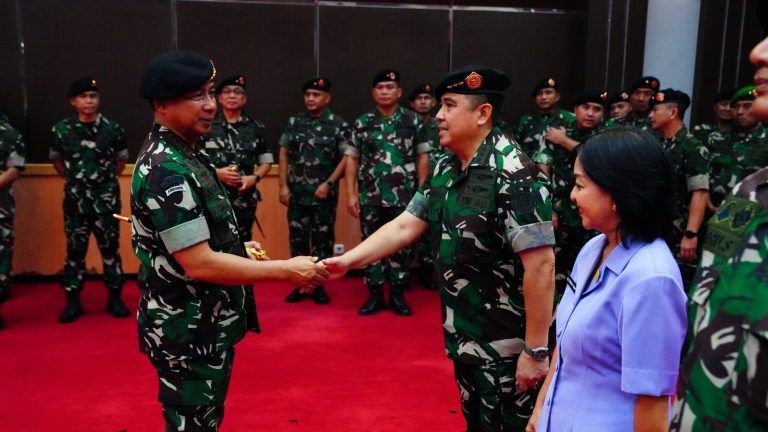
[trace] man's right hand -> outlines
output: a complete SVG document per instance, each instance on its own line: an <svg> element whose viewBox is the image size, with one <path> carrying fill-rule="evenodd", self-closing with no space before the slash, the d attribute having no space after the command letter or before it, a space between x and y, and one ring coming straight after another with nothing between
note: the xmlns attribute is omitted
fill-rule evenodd
<svg viewBox="0 0 768 432"><path fill-rule="evenodd" d="M230 170L229 167L224 167L220 168L217 168L216 171L217 176L222 182L231 187L239 187L241 183L241 177L239 172Z"/></svg>
<svg viewBox="0 0 768 432"><path fill-rule="evenodd" d="M311 289L315 286L323 283L327 278L329 273L322 262L317 262L317 257L297 256L286 261L288 272L287 278L293 284L305 290Z"/></svg>
<svg viewBox="0 0 768 432"><path fill-rule="evenodd" d="M286 184L286 186L280 186L279 191L279 199L280 203L286 206L290 205L289 204L291 194L289 188Z"/></svg>
<svg viewBox="0 0 768 432"><path fill-rule="evenodd" d="M344 255L340 256L323 259L322 263L326 269L329 273L328 280L335 280L340 278L348 271L349 267L345 262Z"/></svg>
<svg viewBox="0 0 768 432"><path fill-rule="evenodd" d="M359 218L360 211L360 207L358 197L350 197L347 201L346 205L348 213L355 218Z"/></svg>

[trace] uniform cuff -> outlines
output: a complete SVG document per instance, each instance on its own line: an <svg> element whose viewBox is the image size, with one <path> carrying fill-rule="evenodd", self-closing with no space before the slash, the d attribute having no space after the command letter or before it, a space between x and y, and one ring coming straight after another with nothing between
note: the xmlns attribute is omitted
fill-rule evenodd
<svg viewBox="0 0 768 432"><path fill-rule="evenodd" d="M412 214L418 218L422 220L427 221L427 216L428 200L421 192L417 192L413 197L406 207L406 211Z"/></svg>
<svg viewBox="0 0 768 432"><path fill-rule="evenodd" d="M210 233L205 218L201 217L181 224L160 232L160 237L169 253L173 253L199 243L206 241L210 238Z"/></svg>
<svg viewBox="0 0 768 432"><path fill-rule="evenodd" d="M26 161L24 157L17 155L12 154L8 157L6 162L6 166L10 167L14 167L23 169L26 163Z"/></svg>
<svg viewBox="0 0 768 432"><path fill-rule="evenodd" d="M512 246L512 250L516 253L525 250L555 244L555 239L553 227L551 221L547 221L527 225L508 230L506 233L508 242Z"/></svg>
<svg viewBox="0 0 768 432"><path fill-rule="evenodd" d="M688 191L703 190L709 190L709 178L708 174L703 174L699 175L692 176L687 178L687 187Z"/></svg>
<svg viewBox="0 0 768 432"><path fill-rule="evenodd" d="M358 148L351 145L349 145L346 149L344 153L344 154L355 158L359 158L360 156L360 152Z"/></svg>
<svg viewBox="0 0 768 432"><path fill-rule="evenodd" d="M424 142L420 143L415 146L416 154L420 154L427 153L432 151L432 147L430 143L428 142Z"/></svg>
<svg viewBox="0 0 768 432"><path fill-rule="evenodd" d="M62 157L61 153L58 152L51 149L48 154L49 160L53 161L54 160L61 159Z"/></svg>
<svg viewBox="0 0 768 432"><path fill-rule="evenodd" d="M259 165L264 164L274 164L274 157L272 153L265 153L258 156L258 163Z"/></svg>
<svg viewBox="0 0 768 432"><path fill-rule="evenodd" d="M129 153L127 149L124 149L116 153L116 158L118 159L127 161L129 158Z"/></svg>

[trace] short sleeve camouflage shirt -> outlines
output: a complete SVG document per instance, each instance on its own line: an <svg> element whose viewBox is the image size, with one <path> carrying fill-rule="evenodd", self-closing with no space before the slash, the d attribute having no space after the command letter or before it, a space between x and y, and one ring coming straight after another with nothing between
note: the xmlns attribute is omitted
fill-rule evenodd
<svg viewBox="0 0 768 432"><path fill-rule="evenodd" d="M11 126L6 116L0 116L0 172L4 172L9 168L14 167L20 170L24 170L27 156L25 145L19 132ZM15 209L14 200L11 186L0 190L0 219L6 219L13 218L15 214Z"/></svg>
<svg viewBox="0 0 768 432"><path fill-rule="evenodd" d="M681 234L686 228L692 192L699 190L709 190L709 182L710 153L701 143L701 142L688 132L687 128L683 127L670 139L661 139L661 144L675 168L677 176L676 182L677 204L674 224Z"/></svg>
<svg viewBox="0 0 768 432"><path fill-rule="evenodd" d="M351 138L351 129L347 122L327 108L316 118L312 117L309 113L305 111L289 118L288 123L279 140L279 146L288 149L288 183L292 199L302 205L332 205L337 202L338 194L337 186L332 187L328 197L322 200L317 199L314 194L318 186L329 178L341 160Z"/></svg>
<svg viewBox="0 0 768 432"><path fill-rule="evenodd" d="M358 176L360 196L360 205L383 207L405 207L412 197L417 187L418 178L416 169L417 155L431 151L428 143L417 143L417 133L423 124L417 114L399 105L390 117L382 116L377 109L362 115L357 119L354 125L351 144L344 153L359 160L359 171Z"/></svg>
<svg viewBox="0 0 768 432"><path fill-rule="evenodd" d="M733 125L721 131L715 131L709 135L707 146L711 152L711 163L710 188L712 195L712 201L717 205L730 190L739 182L748 175L756 171L762 167L768 165L768 134L763 124L758 124L751 132L739 133Z"/></svg>
<svg viewBox="0 0 768 432"><path fill-rule="evenodd" d="M548 126L557 127L568 127L572 125L575 120L575 115L571 112L557 107L552 114L537 113L524 115L519 119L513 135L518 141L523 151L527 156L532 157L538 149L540 141Z"/></svg>
<svg viewBox="0 0 768 432"><path fill-rule="evenodd" d="M243 113L235 123L229 123L223 114L218 113L205 142L205 150L216 168L231 166L236 166L242 175L252 175L254 171L254 166L267 163L271 164L275 162L274 156L267 146L264 136L265 126ZM253 193L240 194L235 187L226 187L228 194L234 208L245 209L255 207L260 197L258 190L254 188Z"/></svg>
<svg viewBox="0 0 768 432"><path fill-rule="evenodd" d="M461 171L461 162L453 153L442 158L407 207L407 211L429 223L431 247L435 254L436 275L442 298L444 331L447 355L452 359L472 364L486 364L514 357L522 351L525 331L525 313L522 292L522 265L517 254L521 251L542 246L554 245L555 241L551 220L552 209L549 182L528 157L522 154L518 145L495 127L486 138L465 170Z"/></svg>
<svg viewBox="0 0 768 432"><path fill-rule="evenodd" d="M227 349L244 336L246 329L246 292L244 286L225 286L192 279L187 276L183 268L173 257L173 253L204 241L215 251L245 256L243 244L239 238L234 213L223 186L218 180L213 166L205 153L194 149L165 127L155 125L144 145L133 172L131 195L133 249L140 262L139 275L140 299L138 309L139 344L141 351L153 358L181 359L208 355Z"/></svg>
<svg viewBox="0 0 768 432"><path fill-rule="evenodd" d="M67 176L65 180L64 201L64 212L82 214L120 213L120 201L119 186L115 167L117 159L128 160L128 154L123 127L99 114L94 122L84 123L75 117L65 119L53 125L53 143L48 154L51 160L62 159L67 169Z"/></svg>

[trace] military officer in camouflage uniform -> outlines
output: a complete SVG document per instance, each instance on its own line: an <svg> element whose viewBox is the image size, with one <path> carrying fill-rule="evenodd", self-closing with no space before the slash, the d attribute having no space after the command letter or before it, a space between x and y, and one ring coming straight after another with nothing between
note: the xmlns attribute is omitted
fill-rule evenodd
<svg viewBox="0 0 768 432"><path fill-rule="evenodd" d="M402 94L399 71L386 69L376 74L372 82L372 94L377 107L357 118L353 127L353 138L345 153L348 157L345 174L348 188L347 208L353 217L360 217L363 240L402 212L429 171L429 144L418 142L417 138L422 122L417 114L399 105L398 101ZM373 263L364 270L365 281L370 295L358 312L362 315L370 315L384 308L383 285L388 280L390 287L389 306L397 315L408 316L412 311L405 301L403 293L409 283L411 258L410 248L404 248L391 258Z"/></svg>
<svg viewBox="0 0 768 432"><path fill-rule="evenodd" d="M15 213L15 203L11 186L25 168L27 154L21 134L11 126L7 117L0 115L0 305L9 299L11 286L11 268L14 240L13 221ZM6 326L0 316L0 331Z"/></svg>
<svg viewBox="0 0 768 432"><path fill-rule="evenodd" d="M632 85L629 92L629 100L633 111L626 118L625 125L638 127L643 130L652 130L651 122L649 118L649 114L651 109L650 102L656 93L660 88L660 83L658 79L652 76L647 76L641 78Z"/></svg>
<svg viewBox="0 0 768 432"><path fill-rule="evenodd" d="M540 146L533 159L550 179L553 189L552 201L553 207L552 219L557 241L555 249L556 261L556 274L555 274L557 298L563 294L571 269L580 250L593 234L583 228L578 210L569 197L574 184L573 165L576 153L575 149L598 131L602 122L607 94L604 90L584 90L574 101L575 122L565 128L550 127L540 141Z"/></svg>
<svg viewBox="0 0 768 432"><path fill-rule="evenodd" d="M159 399L162 404L166 431L203 432L216 431L221 421L235 353L234 346L248 330L259 331L252 291L241 285L265 279L286 279L303 287L322 282L328 273L310 257L299 257L286 261L258 261L246 258L246 247L258 247L255 242L243 243L239 236L235 215L225 186L218 180L215 169L207 155L202 149L216 113L214 89L215 66L207 57L188 51L176 51L159 55L150 61L141 78L140 95L151 103L155 122L136 163L131 184L132 234L133 248L140 262L139 279L140 298L138 312L139 347L149 358L158 375Z"/></svg>
<svg viewBox="0 0 768 432"><path fill-rule="evenodd" d="M481 66L470 66L451 72L435 89L443 105L436 117L439 123L440 143L454 152L439 160L436 167L408 205L407 210L345 255L324 260L332 277L338 277L349 268L358 268L395 252L427 232L436 254L436 275L441 297L446 353L453 361L468 431L522 431L532 411L538 383L543 380L548 368L548 329L552 318L554 282L554 234L550 218L552 210L548 180L513 141L492 124L503 102L503 91L511 82L503 72Z"/></svg>
<svg viewBox="0 0 768 432"><path fill-rule="evenodd" d="M629 94L624 91L614 93L607 101L608 111L608 117L613 121L619 123L623 123L624 119L633 111L629 99Z"/></svg>
<svg viewBox="0 0 768 432"><path fill-rule="evenodd" d="M124 129L119 125L99 113L100 97L97 81L91 77L81 77L71 83L67 96L77 115L60 121L53 126L53 143L49 152L49 157L58 173L65 179L63 204L65 232L67 240L67 253L61 285L66 294L67 303L59 318L60 323L70 323L78 319L83 313L80 295L82 290L89 236L93 232L102 257L105 284L108 290L107 312L117 318L127 317L130 313L120 298L124 279L119 252L119 222L111 216L121 210L118 177L123 170L128 157Z"/></svg>
<svg viewBox="0 0 768 432"><path fill-rule="evenodd" d="M683 122L684 114L690 103L690 98L683 92L672 89L666 89L655 94L651 103L652 109L649 116L652 126L661 136L660 142L675 167L676 172L677 204L674 225L666 239L679 264L685 288L689 289L696 266L701 246L699 239L699 231L704 220L709 188L710 154L706 147L688 131Z"/></svg>
<svg viewBox="0 0 768 432"><path fill-rule="evenodd" d="M768 430L768 324L768 185L768 166L744 179L723 202L718 211L709 221L702 260L689 296L689 314L688 349L679 376L677 397L670 430L674 432L711 432L720 431L747 432ZM758 68L755 77L757 97L752 106L753 115L764 122L768 117L768 38L752 49L751 60Z"/></svg>
<svg viewBox="0 0 768 432"><path fill-rule="evenodd" d="M546 131L548 126L559 127L568 127L575 119L574 114L569 111L559 108L558 103L560 99L559 84L555 79L550 77L543 80L534 86L531 93L538 108L538 112L521 116L513 133L525 154L531 157L538 149L541 138Z"/></svg>
<svg viewBox="0 0 768 432"><path fill-rule="evenodd" d="M332 256L335 237L335 223L338 198L338 181L344 175L345 163L344 152L351 138L351 129L347 122L328 108L331 98L332 81L323 77L316 77L302 85L306 110L291 117L279 140L279 201L288 207L287 213L289 229L291 256L308 255L323 257ZM322 285L315 288L311 295L315 304L328 304L329 298ZM287 303L295 303L306 297L297 286L285 299Z"/></svg>
<svg viewBox="0 0 768 432"><path fill-rule="evenodd" d="M721 131L715 131L709 135L707 145L712 155L712 164L710 176L710 188L712 192L708 205L709 209L714 212L726 194L732 190L735 185L748 175L768 164L768 130L752 112L752 107L755 96L755 85L749 85L738 90L733 96L731 101L735 114L734 123Z"/></svg>
<svg viewBox="0 0 768 432"><path fill-rule="evenodd" d="M439 145L438 126L436 119L430 115L437 102L433 94L433 86L429 83L425 83L416 87L409 96L410 108L422 118L422 127L417 138L418 143L427 143L431 149L429 156L429 166L431 171L442 156L447 153L447 149ZM428 289L436 289L434 273L434 253L427 238L423 236L417 244L417 255L419 263L419 274L421 285Z"/></svg>
<svg viewBox="0 0 768 432"><path fill-rule="evenodd" d="M713 100L714 123L703 123L696 125L692 128L692 134L703 143L707 145L709 135L716 131L724 131L733 123L734 113L731 104L731 99L735 93L726 91L717 93Z"/></svg>
<svg viewBox="0 0 768 432"><path fill-rule="evenodd" d="M225 79L215 88L220 109L205 143L205 150L216 168L218 177L227 187L228 195L235 211L240 237L246 240L251 240L257 204L261 199L256 185L269 171L275 160L264 139L265 126L244 112L244 107L247 101L246 88L246 76L236 75ZM259 166L254 170L255 165Z"/></svg>

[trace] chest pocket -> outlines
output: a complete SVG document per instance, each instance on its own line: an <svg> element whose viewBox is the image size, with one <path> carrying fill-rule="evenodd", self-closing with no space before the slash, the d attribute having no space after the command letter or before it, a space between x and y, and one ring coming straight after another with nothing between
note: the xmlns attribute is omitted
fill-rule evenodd
<svg viewBox="0 0 768 432"><path fill-rule="evenodd" d="M483 169L471 169L465 182L460 188L456 196L456 206L455 213L451 215L451 222L456 230L455 254L457 260L469 263L486 263L494 261L503 245L502 230L497 229L495 191L496 172Z"/></svg>
<svg viewBox="0 0 768 432"><path fill-rule="evenodd" d="M232 215L232 209L225 191L218 184L212 173L205 168L202 163L197 161L190 163L192 172L196 178L200 180L200 184L196 189L201 200L205 206L205 210L209 223L211 237L210 242L213 250L245 256L242 245L233 225L235 221Z"/></svg>

